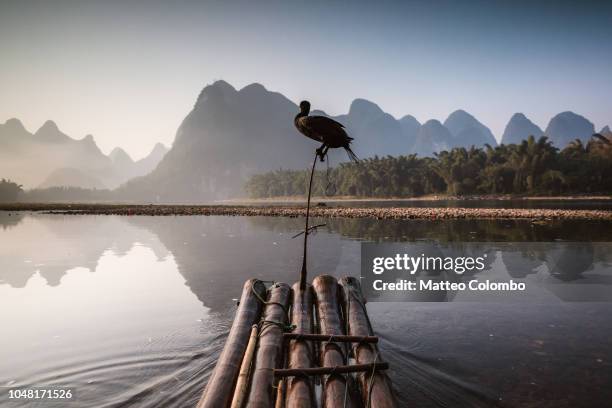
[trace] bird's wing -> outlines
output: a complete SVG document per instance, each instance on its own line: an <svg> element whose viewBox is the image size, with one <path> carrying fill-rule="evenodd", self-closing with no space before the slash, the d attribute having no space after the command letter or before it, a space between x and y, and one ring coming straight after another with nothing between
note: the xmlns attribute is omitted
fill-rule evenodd
<svg viewBox="0 0 612 408"><path fill-rule="evenodd" d="M308 117L303 117L298 120L300 126L305 130L301 132L314 139L321 141L329 147L334 148L344 146L354 139L348 136L342 124L330 118L322 116L306 116Z"/></svg>
<svg viewBox="0 0 612 408"><path fill-rule="evenodd" d="M309 116L302 118L302 124L308 129L311 134L315 135L323 141L329 140L330 137L338 142L342 140L353 140L346 133L342 124L330 118L322 116Z"/></svg>
<svg viewBox="0 0 612 408"><path fill-rule="evenodd" d="M314 116L314 124L327 144L332 147L338 147L343 146L351 142L354 139L348 135L342 124L330 118L319 116Z"/></svg>
<svg viewBox="0 0 612 408"><path fill-rule="evenodd" d="M311 123L308 122L309 117L305 116L298 119L296 119L296 126L301 133L310 138L317 141L321 142L323 141L320 134L315 131Z"/></svg>
<svg viewBox="0 0 612 408"><path fill-rule="evenodd" d="M344 129L344 125L328 117L322 116L309 116L308 119L312 120L315 124L319 125L336 126Z"/></svg>

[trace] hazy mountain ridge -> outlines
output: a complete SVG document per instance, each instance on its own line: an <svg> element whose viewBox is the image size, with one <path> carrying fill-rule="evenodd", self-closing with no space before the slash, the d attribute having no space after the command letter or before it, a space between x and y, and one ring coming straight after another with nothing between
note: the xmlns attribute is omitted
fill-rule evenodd
<svg viewBox="0 0 612 408"><path fill-rule="evenodd" d="M145 174L151 171L168 149L160 145L155 147L149 156L134 163L126 154L119 160L123 165L118 167L113 159L101 152L92 136L88 135L81 139L74 139L62 132L53 121L47 121L34 133L29 133L18 119L13 118L0 125L0 173L3 177L16 180L27 188L61 186L72 186L86 188L114 188L131 177ZM115 149L114 154L115 158L122 155ZM131 162L128 168L121 167Z"/></svg>
<svg viewBox="0 0 612 408"><path fill-rule="evenodd" d="M226 198L243 195L242 185L250 175L276 169L303 169L308 166L317 143L300 135L294 128L292 120L298 111L296 104L278 93L269 91L260 84L251 84L238 91L225 81L218 81L202 89L193 109L187 116L179 128L172 148L151 174L132 180L121 188L130 199L169 202L187 202ZM443 124L434 118L421 125L414 117L408 115L398 120L374 103L364 99L355 99L346 114L331 116L320 110L313 110L311 114L331 117L343 124L354 139L354 149L361 158L376 156L416 154L430 156L440 151L460 147L491 145L496 146L497 142L490 129L466 111L458 110L450 114ZM332 164L347 160L345 152L335 151L329 156ZM541 134L537 126L520 130L514 133L528 133L532 130ZM556 143L557 132L551 132L550 137ZM592 132L583 136L588 139Z"/></svg>
<svg viewBox="0 0 612 408"><path fill-rule="evenodd" d="M225 81L218 81L202 90L192 110L182 122L177 132L172 148L165 156L154 171L148 175L130 181L119 189L130 198L139 200L145 197L149 200L169 202L174 201L194 201L235 196L241 190L243 182L252 174L279 168L305 168L313 154L313 142L297 133L292 120L298 109L296 105L279 93L267 91L261 84L252 84L238 91Z"/></svg>
<svg viewBox="0 0 612 408"><path fill-rule="evenodd" d="M349 134L357 141L354 148L357 155L363 157L391 155L398 151L407 150L408 144L401 123L391 115L385 112L376 104L364 99L355 99L351 105L348 114L343 118L338 117L337 119L343 120Z"/></svg>
<svg viewBox="0 0 612 408"><path fill-rule="evenodd" d="M587 143L591 137L595 132L594 124L584 117L569 111L565 111L554 116L550 121L544 133L557 147L564 147L568 144L576 139L580 139L583 143Z"/></svg>
<svg viewBox="0 0 612 408"><path fill-rule="evenodd" d="M178 128L171 150L158 143L147 158L135 162L119 147L106 156L101 153L91 135L77 141L62 133L53 122L47 122L34 134L29 133L18 120L12 119L0 126L0 153L19 159L0 164L0 175L14 179L27 186L50 185L69 178L83 187L103 185L110 189L128 180L117 192L129 199L151 201L198 201L242 195L242 184L253 174L278 169L304 169L309 165L317 143L299 134L293 126L293 118L298 111L297 105L278 92L270 91L256 82L239 90L221 80L203 88L192 109ZM346 114L334 116L315 110L311 113L332 117L342 123L354 139L354 149L359 157L417 154L427 156L456 147L498 145L492 131L467 111L455 110L442 122L432 118L422 124L410 114L397 119L367 99L354 99ZM546 134L558 148L577 138L587 140L593 132L593 125L585 118L571 112L564 112L553 117L544 132L521 113L514 114L507 124L501 143L517 143L531 135L538 136ZM332 165L348 160L343 151L334 151L329 153ZM28 163L42 163L43 170L30 172Z"/></svg>
<svg viewBox="0 0 612 408"><path fill-rule="evenodd" d="M143 176L151 172L159 163L168 150L163 144L157 143L149 154L142 159L135 161L129 156L129 154L119 147L114 148L109 154L109 157L115 168L115 171L123 176L123 181L126 181L135 177Z"/></svg>
<svg viewBox="0 0 612 408"><path fill-rule="evenodd" d="M475 117L463 110L459 109L451 113L444 122L444 126L449 130L453 138L452 142L454 147L482 146L488 144L492 146L496 146L497 142L490 129L477 120Z"/></svg>
<svg viewBox="0 0 612 408"><path fill-rule="evenodd" d="M404 136L406 142L410 150L412 150L416 141L416 137L421 124L416 118L410 115L406 115L399 120Z"/></svg>
<svg viewBox="0 0 612 408"><path fill-rule="evenodd" d="M511 118L505 128L501 141L502 144L517 144L531 135L535 137L539 137L545 134L540 127L535 124L522 113L515 113Z"/></svg>
<svg viewBox="0 0 612 408"><path fill-rule="evenodd" d="M449 130L439 121L434 119L430 119L421 126L418 130L414 147L413 152L420 156L431 156L433 153L445 150L450 150L454 145L453 137Z"/></svg>

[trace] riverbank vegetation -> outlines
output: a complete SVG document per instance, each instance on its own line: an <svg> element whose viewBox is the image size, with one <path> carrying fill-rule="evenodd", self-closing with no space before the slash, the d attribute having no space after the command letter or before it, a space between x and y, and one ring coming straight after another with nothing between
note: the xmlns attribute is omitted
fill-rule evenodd
<svg viewBox="0 0 612 408"><path fill-rule="evenodd" d="M472 148L456 148L438 153L433 157L419 157L415 155L378 157L363 159L357 163L343 163L338 166L317 171L313 185L313 195L333 199L385 199L426 197L451 198L488 197L492 198L522 196L554 196L558 198L573 196L609 196L612 192L612 140L601 135L584 144L578 140L559 151L544 137L537 139L531 137L520 144L501 145L496 147ZM139 197L129 190L129 184L114 190L64 187L24 190L17 182L3 179L0 182L0 202L14 202L41 203L60 202L68 203L159 202L159 197ZM251 199L288 198L304 197L308 186L309 170L281 170L250 176L245 185L245 192ZM183 197L172 197L175 202L191 202Z"/></svg>
<svg viewBox="0 0 612 408"><path fill-rule="evenodd" d="M17 201L18 197L22 192L22 186L12 181L4 178L0 180L0 202L12 202Z"/></svg>
<svg viewBox="0 0 612 408"><path fill-rule="evenodd" d="M612 192L612 142L604 137L595 137L585 145L578 139L562 150L556 149L546 137L536 139L532 136L520 144L501 145L496 147L486 146L482 148L456 148L438 153L434 157L398 156L377 157L364 159L357 163L343 163L331 169L317 171L313 185L313 195L368 197L415 197L429 194L470 195L496 194L535 195L590 194ZM251 198L259 198L304 195L307 191L309 171L279 170L252 176L244 186Z"/></svg>

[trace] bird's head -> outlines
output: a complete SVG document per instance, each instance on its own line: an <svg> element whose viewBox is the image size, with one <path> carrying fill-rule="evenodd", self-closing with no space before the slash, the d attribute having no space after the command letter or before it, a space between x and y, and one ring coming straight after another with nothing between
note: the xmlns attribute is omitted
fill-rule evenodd
<svg viewBox="0 0 612 408"><path fill-rule="evenodd" d="M304 114L308 115L310 110L310 104L309 102L304 100L305 101L301 101L299 107L300 105L300 110L302 114Z"/></svg>

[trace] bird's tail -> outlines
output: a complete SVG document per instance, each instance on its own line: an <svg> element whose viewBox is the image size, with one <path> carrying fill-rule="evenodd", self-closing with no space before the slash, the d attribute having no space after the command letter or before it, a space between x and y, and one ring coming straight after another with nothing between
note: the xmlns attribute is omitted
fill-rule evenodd
<svg viewBox="0 0 612 408"><path fill-rule="evenodd" d="M348 145L347 144L344 148L348 155L350 159L351 160L355 162L359 162L359 158L356 155Z"/></svg>

